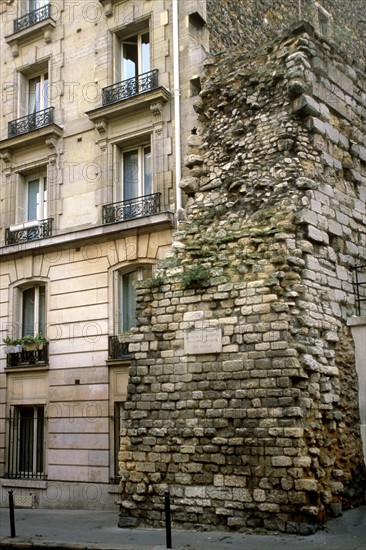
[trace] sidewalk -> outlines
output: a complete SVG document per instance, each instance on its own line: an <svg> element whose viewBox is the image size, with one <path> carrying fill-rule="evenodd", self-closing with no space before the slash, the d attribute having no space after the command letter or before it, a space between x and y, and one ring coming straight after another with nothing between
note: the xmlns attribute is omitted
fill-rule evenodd
<svg viewBox="0 0 366 550"><path fill-rule="evenodd" d="M165 529L122 529L117 527L118 513L111 511L15 509L16 538L10 538L9 510L2 508L0 512L0 548L32 548L33 550L50 548L66 550L70 549L81 550L166 550ZM308 536L301 536L281 533L268 535L236 534L229 532L214 532L172 531L172 546L174 550L285 550L366 550L366 505L355 509L344 512L343 516L331 520L316 534Z"/></svg>

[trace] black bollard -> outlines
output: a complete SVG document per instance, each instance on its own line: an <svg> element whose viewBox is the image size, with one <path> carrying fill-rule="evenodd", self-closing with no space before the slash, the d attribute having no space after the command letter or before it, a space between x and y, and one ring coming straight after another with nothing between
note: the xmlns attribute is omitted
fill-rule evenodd
<svg viewBox="0 0 366 550"><path fill-rule="evenodd" d="M167 489L165 492L165 510L166 532L166 548L168 549L172 549L171 524L170 503L170 493Z"/></svg>
<svg viewBox="0 0 366 550"><path fill-rule="evenodd" d="M14 503L13 492L11 489L9 492L8 490L9 500L9 508L10 520L11 538L15 538L16 534L15 529L15 522L14 507Z"/></svg>

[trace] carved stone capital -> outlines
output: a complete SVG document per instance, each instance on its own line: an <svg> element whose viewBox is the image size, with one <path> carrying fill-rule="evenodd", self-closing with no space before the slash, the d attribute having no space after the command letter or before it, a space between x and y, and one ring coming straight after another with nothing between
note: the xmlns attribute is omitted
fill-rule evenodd
<svg viewBox="0 0 366 550"><path fill-rule="evenodd" d="M47 44L51 43L52 41L52 32L49 30L45 30L44 33L44 39Z"/></svg>
<svg viewBox="0 0 366 550"><path fill-rule="evenodd" d="M53 138L55 137L50 137L45 140L46 145L50 149L50 153L48 159L50 164L57 167L58 168L60 163L59 161L62 150L63 143L61 139Z"/></svg>

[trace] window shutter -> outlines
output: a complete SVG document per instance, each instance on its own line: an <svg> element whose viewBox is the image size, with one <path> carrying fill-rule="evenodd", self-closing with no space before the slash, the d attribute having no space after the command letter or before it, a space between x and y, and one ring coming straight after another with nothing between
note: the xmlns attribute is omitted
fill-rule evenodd
<svg viewBox="0 0 366 550"><path fill-rule="evenodd" d="M19 88L18 101L19 101L18 106L18 111L19 117L25 116L28 112L28 81L25 76L20 73L19 72L18 79L18 84Z"/></svg>
<svg viewBox="0 0 366 550"><path fill-rule="evenodd" d="M24 178L18 174L16 188L16 223L20 223L24 222L26 218L25 214L26 202L26 186Z"/></svg>
<svg viewBox="0 0 366 550"><path fill-rule="evenodd" d="M122 72L121 70L122 58L121 54L122 44L118 36L114 35L114 45L113 43L114 51L114 83L119 83L122 79Z"/></svg>
<svg viewBox="0 0 366 550"><path fill-rule="evenodd" d="M13 289L13 311L12 322L13 328L12 332L14 338L20 338L22 334L22 294L23 296L22 290L17 287Z"/></svg>

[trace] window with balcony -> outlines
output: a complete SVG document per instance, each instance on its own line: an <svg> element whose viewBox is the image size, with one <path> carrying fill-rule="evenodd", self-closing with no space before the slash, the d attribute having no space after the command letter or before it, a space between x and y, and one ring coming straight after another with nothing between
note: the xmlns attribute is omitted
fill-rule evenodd
<svg viewBox="0 0 366 550"><path fill-rule="evenodd" d="M7 477L12 478L41 479L45 478L44 465L45 437L45 417L43 405L27 406L19 405L11 408L9 414L8 468Z"/></svg>
<svg viewBox="0 0 366 550"><path fill-rule="evenodd" d="M116 154L119 160L116 164L117 170L115 187L114 192L116 202L103 207L103 219L104 223L113 223L150 215L160 212L160 193L153 193L152 170L152 161L151 148L150 144L145 144L140 146L135 146L128 149L117 149Z"/></svg>
<svg viewBox="0 0 366 550"><path fill-rule="evenodd" d="M127 36L115 37L114 83L113 85L103 89L103 105L105 105L126 99L151 90L158 86L158 75L157 70L152 70L151 65L151 59L150 36L147 26L139 32Z"/></svg>
<svg viewBox="0 0 366 550"><path fill-rule="evenodd" d="M49 0L23 0L20 4L20 17L14 21L14 32L19 32L45 20L50 16L50 4Z"/></svg>
<svg viewBox="0 0 366 550"><path fill-rule="evenodd" d="M44 72L27 79L23 74L19 75L19 86L20 90L19 103L19 114L24 115L13 121L9 122L8 137L14 137L46 126L53 123L53 108L49 106L49 83L48 72Z"/></svg>
<svg viewBox="0 0 366 550"><path fill-rule="evenodd" d="M26 177L20 176L17 188L16 207L16 224L7 229L5 237L6 244L16 244L46 237L52 235L52 219L47 218L47 178L45 173L43 174L31 175Z"/></svg>

